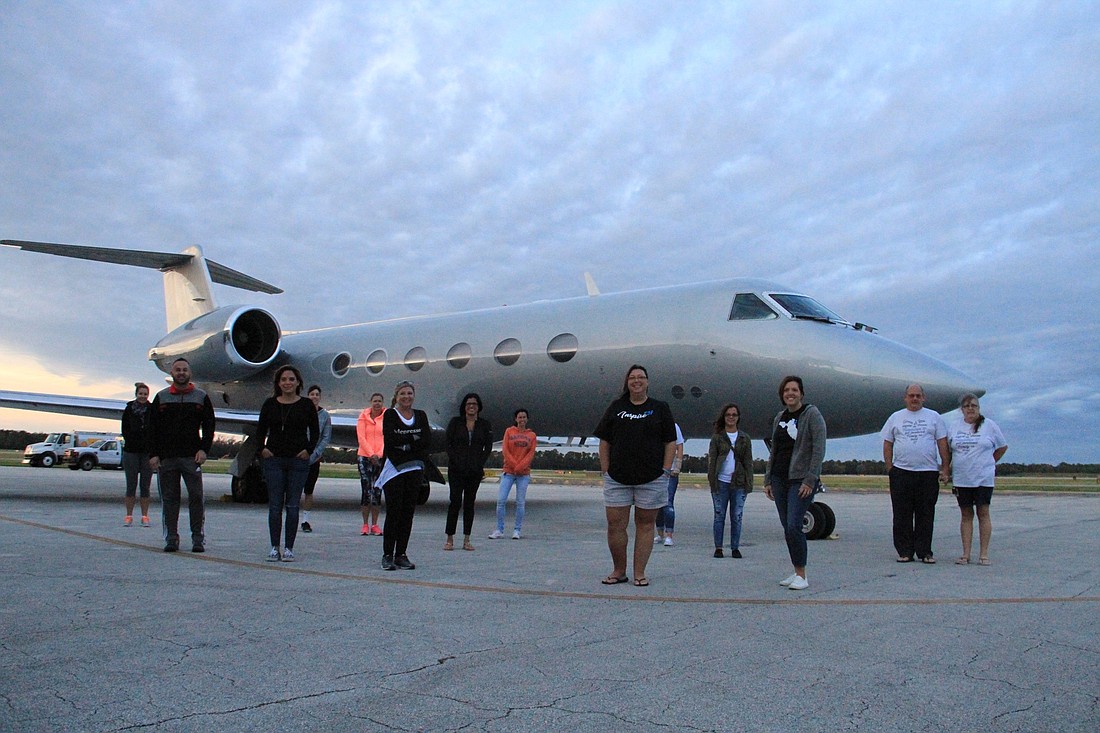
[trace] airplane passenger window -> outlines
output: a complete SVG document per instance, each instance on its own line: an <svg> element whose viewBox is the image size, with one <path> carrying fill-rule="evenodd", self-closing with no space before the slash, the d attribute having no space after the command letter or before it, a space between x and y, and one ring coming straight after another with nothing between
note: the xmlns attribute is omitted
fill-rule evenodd
<svg viewBox="0 0 1100 733"><path fill-rule="evenodd" d="M404 363L407 369L414 372L420 370L426 363L426 350L422 347L415 347L407 352L404 359Z"/></svg>
<svg viewBox="0 0 1100 733"><path fill-rule="evenodd" d="M351 362L351 357L349 353L343 352L335 357L332 362L331 370L335 377L344 377L348 372Z"/></svg>
<svg viewBox="0 0 1100 733"><path fill-rule="evenodd" d="M770 307L759 297L754 293L736 293L729 317L730 321L741 320L756 320L773 319L778 317L774 310Z"/></svg>
<svg viewBox="0 0 1100 733"><path fill-rule="evenodd" d="M547 354L554 360L558 362L564 363L569 361L578 353L579 343L575 335L568 333L563 333L553 338L549 343L547 347Z"/></svg>
<svg viewBox="0 0 1100 733"><path fill-rule="evenodd" d="M520 358L522 351L520 341L511 337L500 342L496 347L494 351L494 359L503 366L510 366L516 363Z"/></svg>
<svg viewBox="0 0 1100 733"><path fill-rule="evenodd" d="M454 368L458 369L462 368L468 364L472 355L472 351L469 344L460 342L451 347L447 354L447 362Z"/></svg>
<svg viewBox="0 0 1100 733"><path fill-rule="evenodd" d="M771 293L767 294L796 318L803 318L843 324L847 322L838 315L810 297L802 295Z"/></svg>
<svg viewBox="0 0 1100 733"><path fill-rule="evenodd" d="M378 374L382 372L386 364L386 351L379 349L374 351L368 356L366 364L367 370L373 374Z"/></svg>

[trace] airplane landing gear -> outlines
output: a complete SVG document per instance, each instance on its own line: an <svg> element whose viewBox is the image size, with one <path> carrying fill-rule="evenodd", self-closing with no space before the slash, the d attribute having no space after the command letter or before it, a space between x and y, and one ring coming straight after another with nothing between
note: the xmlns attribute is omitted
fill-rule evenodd
<svg viewBox="0 0 1100 733"><path fill-rule="evenodd" d="M834 533L836 522L835 512L826 504L815 500L807 510L803 522L803 531L806 536L807 540L815 540L827 538Z"/></svg>

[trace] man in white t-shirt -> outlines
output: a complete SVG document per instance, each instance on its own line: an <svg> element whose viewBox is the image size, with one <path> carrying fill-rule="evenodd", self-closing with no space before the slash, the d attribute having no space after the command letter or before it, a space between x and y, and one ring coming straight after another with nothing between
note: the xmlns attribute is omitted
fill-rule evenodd
<svg viewBox="0 0 1100 733"><path fill-rule="evenodd" d="M882 430L884 460L888 471L893 515L893 539L899 562L912 562L915 557L928 564L934 563L932 544L936 503L939 495L939 480L945 481L949 461L946 425L939 413L923 407L925 397L921 385L911 384L906 388L905 407L889 416Z"/></svg>

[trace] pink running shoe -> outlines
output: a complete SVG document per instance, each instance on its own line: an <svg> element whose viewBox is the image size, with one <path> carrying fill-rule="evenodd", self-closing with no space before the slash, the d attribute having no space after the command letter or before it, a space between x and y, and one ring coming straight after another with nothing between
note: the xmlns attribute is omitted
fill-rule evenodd
<svg viewBox="0 0 1100 733"><path fill-rule="evenodd" d="M371 534L371 525L364 523L361 529L361 536L366 536Z"/></svg>
<svg viewBox="0 0 1100 733"><path fill-rule="evenodd" d="M381 536L383 533L381 529L378 525L373 525L370 530L372 535Z"/></svg>

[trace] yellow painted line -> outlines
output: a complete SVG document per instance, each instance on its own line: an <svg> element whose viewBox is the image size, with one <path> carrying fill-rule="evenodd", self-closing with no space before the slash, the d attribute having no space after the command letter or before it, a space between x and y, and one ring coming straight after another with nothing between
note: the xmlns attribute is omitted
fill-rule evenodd
<svg viewBox="0 0 1100 733"><path fill-rule="evenodd" d="M408 577L400 570L382 576L354 574L311 569L288 563L255 562L218 557L209 553L192 553L181 549L175 557L216 564L348 581L371 582L415 587L483 593L561 598L692 604L729 605L863 606L1006 604L1100 603L1100 596L976 598L837 599L787 598L780 599L692 597L651 595L652 586L634 589L636 594L509 588L420 580ZM152 553L163 554L163 549L124 540L44 524L0 514L0 520L33 528ZM593 578L593 584L600 585L600 578Z"/></svg>

